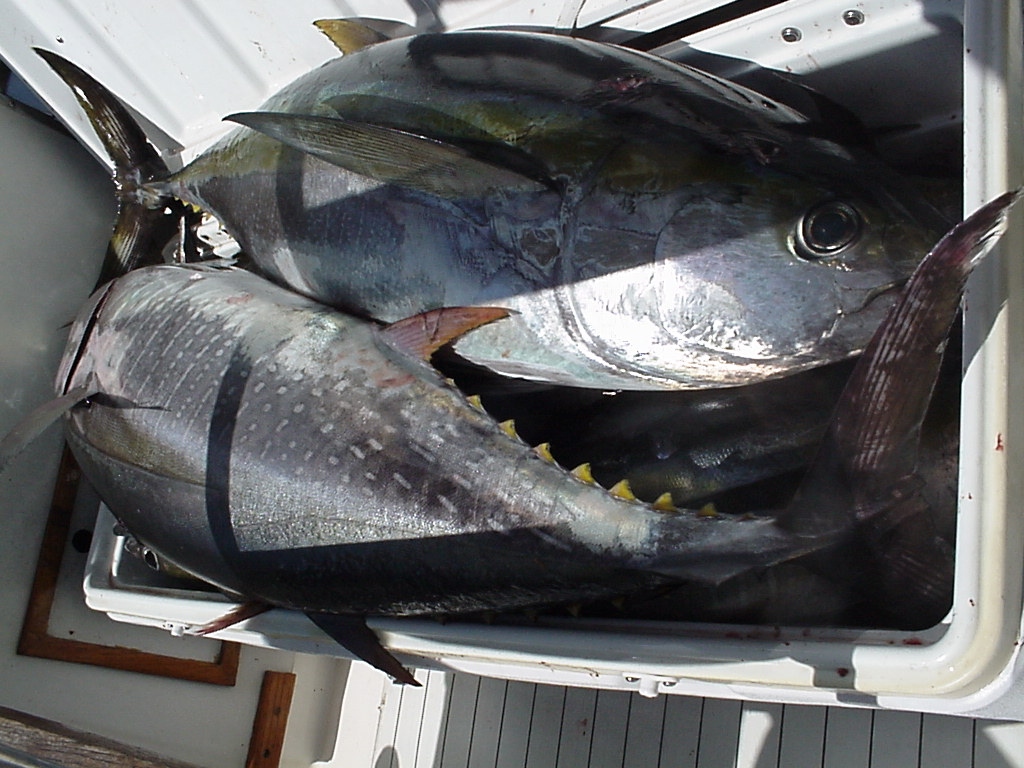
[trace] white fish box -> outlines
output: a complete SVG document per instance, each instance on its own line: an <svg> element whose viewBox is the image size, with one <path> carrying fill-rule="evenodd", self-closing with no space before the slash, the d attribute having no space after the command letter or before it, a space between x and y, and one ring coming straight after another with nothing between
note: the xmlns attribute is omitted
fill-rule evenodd
<svg viewBox="0 0 1024 768"><path fill-rule="evenodd" d="M1024 718L1024 700L1017 688L1024 573L1024 460L1017 441L1024 436L1024 411L1011 405L1023 401L1024 370L1016 358L1023 346L1024 228L1019 210L996 252L971 276L966 303L959 510L953 606L943 621L926 631L853 630L577 619L514 627L424 620L370 620L386 644L412 666L448 667L493 677L591 687L804 703L834 704ZM796 73L878 125L918 123L923 127L908 145L954 151L963 139L963 205L967 212L1022 181L1024 137L1021 7L1013 0L920 0L916 2L789 0L738 18L712 15L719 3L701 0L641 2L583 2L578 26L602 23L628 31L652 32L691 18L698 21L676 27L688 44ZM338 14L336 3L297 0L282 18L276 4L223 2L189 10L144 1L114 13L86 2L0 2L8 22L0 32L0 53L105 162L70 94L52 78L30 51L32 45L51 47L84 66L132 105L163 150L179 149L182 163L222 134L221 115L253 107L289 80L335 54L308 22ZM221 614L231 605L221 596L172 584L125 556L104 511L97 525L85 582L87 604L121 621L158 626L177 634ZM504 24L569 27L580 3L466 1L444 5L436 19L415 18L405 2L346 3L353 13L450 28ZM225 639L304 652L334 654L341 651L300 614L277 610L218 633ZM654 49L658 54L686 56L670 39Z"/></svg>

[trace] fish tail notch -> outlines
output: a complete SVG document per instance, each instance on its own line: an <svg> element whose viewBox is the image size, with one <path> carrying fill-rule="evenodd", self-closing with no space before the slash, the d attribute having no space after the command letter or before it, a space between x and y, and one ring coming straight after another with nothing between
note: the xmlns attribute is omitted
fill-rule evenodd
<svg viewBox="0 0 1024 768"><path fill-rule="evenodd" d="M170 176L168 167L135 118L119 98L90 75L58 54L41 48L33 49L72 91L114 165L114 179L119 202L119 213L99 282L103 283L134 268L161 251L166 242L175 234L185 210L184 205L163 189L162 182Z"/></svg>

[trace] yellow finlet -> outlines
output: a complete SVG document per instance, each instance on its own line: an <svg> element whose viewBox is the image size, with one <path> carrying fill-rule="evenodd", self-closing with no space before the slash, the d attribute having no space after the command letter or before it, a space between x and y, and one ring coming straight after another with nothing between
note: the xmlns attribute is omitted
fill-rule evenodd
<svg viewBox="0 0 1024 768"><path fill-rule="evenodd" d="M361 23L346 19L322 19L314 22L315 26L332 41L341 53L347 55L389 39L385 35Z"/></svg>
<svg viewBox="0 0 1024 768"><path fill-rule="evenodd" d="M714 504L710 502L701 507L697 512L698 516L705 517L717 517L719 514Z"/></svg>
<svg viewBox="0 0 1024 768"><path fill-rule="evenodd" d="M588 463L584 463L571 470L571 474L578 479L589 484L595 484L596 482L591 471L591 465Z"/></svg>
<svg viewBox="0 0 1024 768"><path fill-rule="evenodd" d="M651 506L658 511L669 512L673 512L677 511L670 492L664 492L653 502Z"/></svg>
<svg viewBox="0 0 1024 768"><path fill-rule="evenodd" d="M499 427L510 437L518 439L519 435L516 431L514 419L509 419L500 423Z"/></svg>
<svg viewBox="0 0 1024 768"><path fill-rule="evenodd" d="M574 603L566 606L567 612L574 618L579 618L581 614L583 606L581 603Z"/></svg>
<svg viewBox="0 0 1024 768"><path fill-rule="evenodd" d="M622 479L610 488L609 491L612 495L625 500L634 501L637 499L630 486L628 480Z"/></svg>
<svg viewBox="0 0 1024 768"><path fill-rule="evenodd" d="M533 447L534 452L548 463L556 463L551 451L549 442L545 442Z"/></svg>
<svg viewBox="0 0 1024 768"><path fill-rule="evenodd" d="M484 407L480 395L476 394L467 397L468 403L478 411L484 412Z"/></svg>

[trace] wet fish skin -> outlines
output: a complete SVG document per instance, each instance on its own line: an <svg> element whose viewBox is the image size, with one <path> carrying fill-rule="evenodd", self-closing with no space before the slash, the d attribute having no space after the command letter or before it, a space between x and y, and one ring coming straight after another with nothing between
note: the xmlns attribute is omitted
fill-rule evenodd
<svg viewBox="0 0 1024 768"><path fill-rule="evenodd" d="M600 389L700 388L742 384L847 357L862 348L916 260L945 228L874 159L805 132L808 120L784 105L692 68L606 44L536 33L486 31L417 36L375 44L329 63L285 88L258 111L233 117L259 130L239 129L164 184L149 185L217 214L263 271L293 289L349 312L389 322L441 305L503 305L520 314L459 340L459 354L504 374ZM863 225L853 244L826 259L796 256L797 232L819 207L843 204Z"/></svg>
<svg viewBox="0 0 1024 768"><path fill-rule="evenodd" d="M330 311L244 272L155 267L122 277L75 328L76 340L89 325L89 335L72 343L60 379L62 389L87 381L101 391L142 407L91 405L69 413L69 441L90 480L133 535L160 556L232 593L308 612L400 615L507 608L611 594L688 575L714 579L737 568L789 556L792 535L774 536L770 520L705 520L689 514L666 515L578 480L506 434L426 365L388 347L375 326Z"/></svg>

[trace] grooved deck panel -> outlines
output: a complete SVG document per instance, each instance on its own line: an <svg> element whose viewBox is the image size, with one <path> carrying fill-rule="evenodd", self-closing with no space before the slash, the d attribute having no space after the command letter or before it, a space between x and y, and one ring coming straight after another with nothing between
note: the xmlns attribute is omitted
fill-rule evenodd
<svg viewBox="0 0 1024 768"><path fill-rule="evenodd" d="M561 687L475 677L469 674L419 670L416 676L424 685L418 689L384 683L377 733L351 733L348 740L373 739L375 768L784 768L1024 768L1024 724L905 712L739 701L668 695L649 700L630 692ZM318 768L348 766L340 753L332 762L318 764Z"/></svg>

